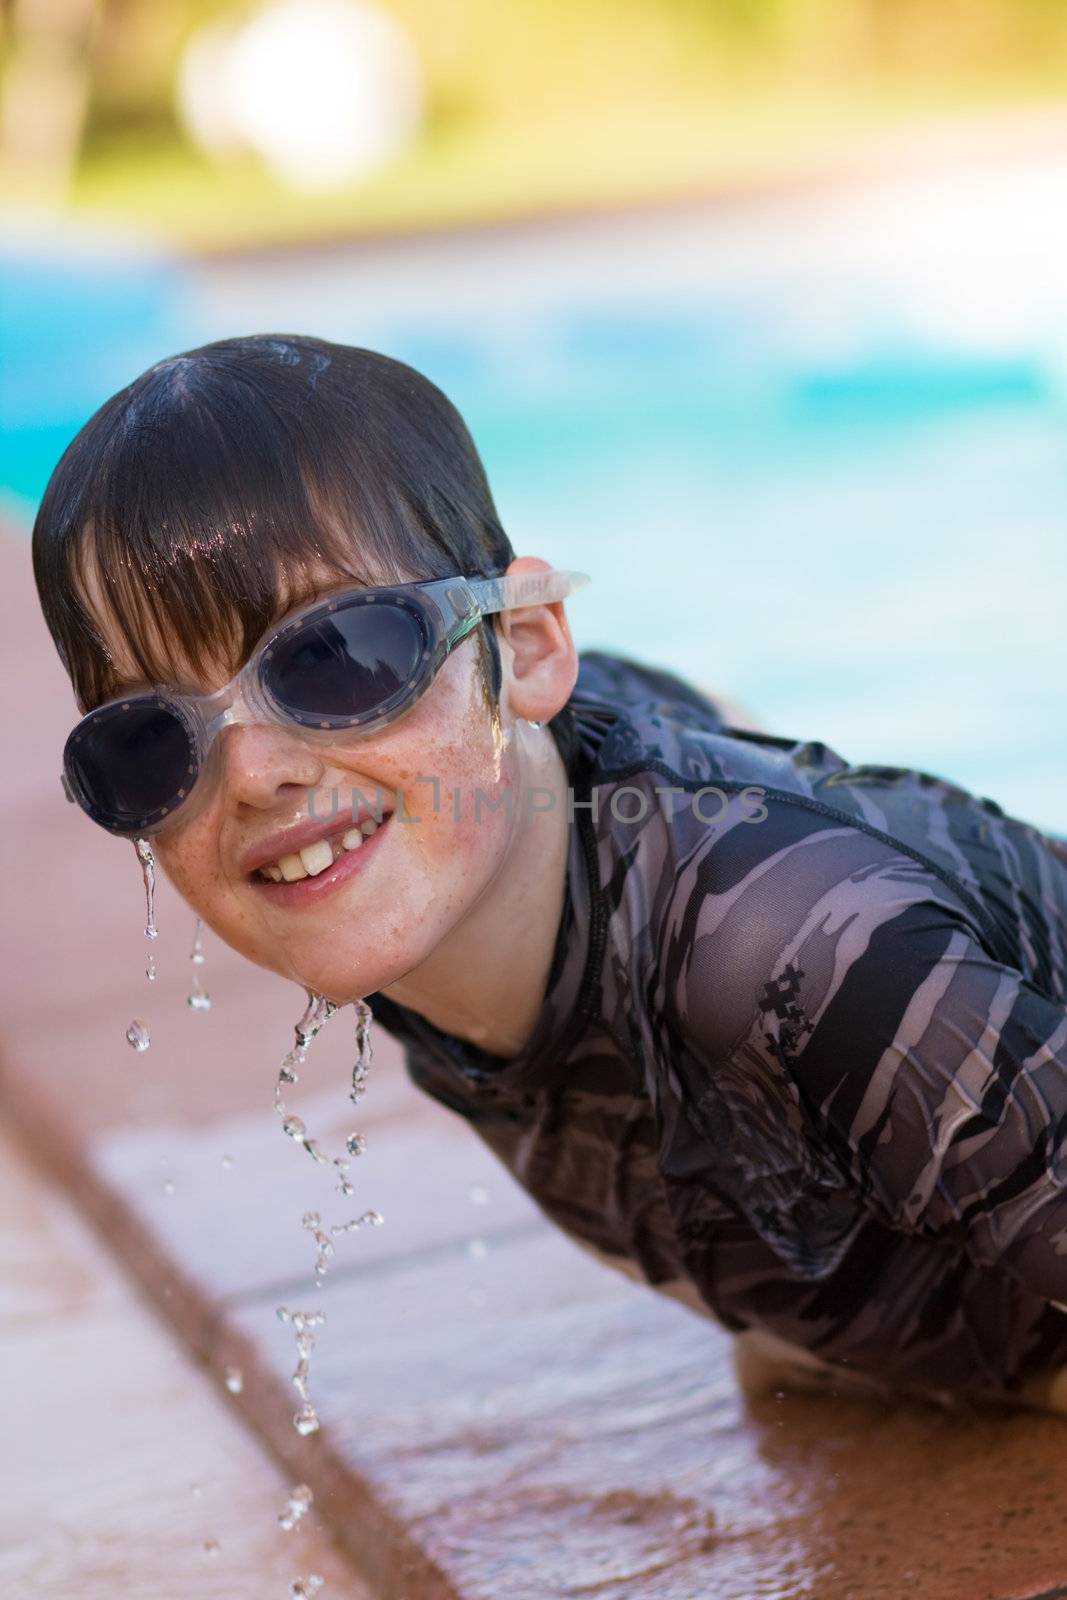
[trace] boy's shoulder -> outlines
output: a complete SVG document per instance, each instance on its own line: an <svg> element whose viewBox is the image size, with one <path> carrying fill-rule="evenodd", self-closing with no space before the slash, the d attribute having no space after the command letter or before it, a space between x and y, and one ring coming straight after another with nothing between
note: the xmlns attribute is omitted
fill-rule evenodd
<svg viewBox="0 0 1067 1600"><path fill-rule="evenodd" d="M940 836L948 825L962 825L984 841L1000 824L1029 833L1036 844L1056 844L1032 825L1005 812L998 803L940 775L912 767L869 762L853 763L821 739L777 733L731 723L729 703L699 690L669 670L604 650L582 652L577 682L569 703L582 734L583 775L594 783L611 781L645 765L652 771L670 771L689 785L718 782L730 789L761 783L784 798L892 837Z"/></svg>
<svg viewBox="0 0 1067 1600"><path fill-rule="evenodd" d="M717 730L729 721L723 707L712 697L702 692L668 669L641 662L629 656L598 649L580 652L578 676L574 692L576 701L596 701L627 709L651 704L687 710L700 721Z"/></svg>
<svg viewBox="0 0 1067 1600"><path fill-rule="evenodd" d="M821 741L799 739L735 724L730 703L698 689L671 670L600 649L581 652L578 677L569 703L580 735L578 773L592 784L607 783L645 767L692 784L725 782L738 787L762 782L800 793L809 792L815 779L846 771L847 762Z"/></svg>
<svg viewBox="0 0 1067 1600"><path fill-rule="evenodd" d="M596 815L601 860L618 862L619 870L609 874L623 905L663 907L688 895L699 901L712 885L721 892L763 878L768 863L789 864L793 899L809 879L813 899L826 890L830 878L880 870L888 860L915 880L911 891L945 899L967 916L989 950L1003 960L1016 957L1019 931L1012 916L997 917L997 863L1014 857L999 847L1003 835L1040 837L1026 824L1005 814L998 804L936 775L909 767L851 763L823 741L737 728L725 720L720 704L672 673L607 651L584 652L572 702L583 754L575 779L599 794ZM641 875L647 891L635 896L624 885L634 871ZM615 792L635 788L645 792L637 797ZM814 861L823 868L813 879Z"/></svg>

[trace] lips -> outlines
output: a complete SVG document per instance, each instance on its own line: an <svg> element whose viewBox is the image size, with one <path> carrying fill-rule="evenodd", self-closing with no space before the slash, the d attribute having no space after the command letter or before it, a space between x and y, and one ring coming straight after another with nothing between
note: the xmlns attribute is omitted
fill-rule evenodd
<svg viewBox="0 0 1067 1600"><path fill-rule="evenodd" d="M303 846L298 852L281 856L277 862L263 864L254 876L264 877L275 882L292 882L315 876L330 868L345 852L361 848L365 839L373 835L379 825L370 817L359 827L346 826L342 833Z"/></svg>
<svg viewBox="0 0 1067 1600"><path fill-rule="evenodd" d="M341 849L334 857L332 864L314 875L300 877L291 881L271 881L257 869L250 874L249 882L255 893L278 906L292 910L313 905L345 884L359 872L365 870L381 849L383 838L391 834L391 814L383 813L383 821L360 845Z"/></svg>
<svg viewBox="0 0 1067 1600"><path fill-rule="evenodd" d="M363 823L378 820L367 807L362 806L352 815L338 815L336 805L330 817L319 819L311 818L304 823L266 837L245 854L240 863L241 871L248 877L255 878L261 868L270 865L278 866L286 858L301 859L301 851L310 851L311 846L338 843L357 828L364 832ZM317 868L302 864L302 872L293 871L293 880L299 878L303 872L321 871L325 863L320 851ZM383 805L381 809L381 824L393 813Z"/></svg>

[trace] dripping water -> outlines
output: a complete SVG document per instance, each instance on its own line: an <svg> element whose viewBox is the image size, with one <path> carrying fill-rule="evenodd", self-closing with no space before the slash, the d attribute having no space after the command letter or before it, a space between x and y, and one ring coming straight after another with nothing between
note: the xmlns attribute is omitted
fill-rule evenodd
<svg viewBox="0 0 1067 1600"><path fill-rule="evenodd" d="M302 1227L313 1234L318 1253L315 1268L317 1286L320 1287L334 1253L334 1245L331 1236L323 1230L321 1215L317 1212L309 1212L304 1214L302 1221Z"/></svg>
<svg viewBox="0 0 1067 1600"><path fill-rule="evenodd" d="M155 862L153 853L147 839L138 838L134 841L136 854L141 867L146 901L146 916L145 937L151 941L145 970L147 979L151 982L155 981L157 974L154 955L151 949L151 944L158 936L155 920ZM148 1025L141 1019L135 1018L126 1029L126 1038L131 1048L139 1052L147 1051L151 1042Z"/></svg>
<svg viewBox="0 0 1067 1600"><path fill-rule="evenodd" d="M314 1330L325 1323L325 1313L321 1311L299 1312L280 1305L276 1312L278 1319L292 1325L296 1342L298 1361L291 1380L303 1404L293 1417L294 1426L299 1434L306 1436L317 1431L320 1426L320 1420L309 1393L308 1380L311 1355L315 1345Z"/></svg>
<svg viewBox="0 0 1067 1600"><path fill-rule="evenodd" d="M285 1508L278 1516L279 1525L285 1531L289 1531L299 1523L309 1510L313 1501L313 1491L305 1484L300 1484L290 1490Z"/></svg>
<svg viewBox="0 0 1067 1600"><path fill-rule="evenodd" d="M205 1012L211 1009L211 998L204 990L200 974L200 970L205 962L202 937L202 919L198 916L195 921L193 943L189 958L192 969L191 988L187 998L188 1007L197 1012Z"/></svg>
<svg viewBox="0 0 1067 1600"><path fill-rule="evenodd" d="M295 1043L281 1063L274 1095L274 1108L281 1119L283 1131L296 1143L301 1145L317 1164L334 1166L339 1177L338 1190L347 1198L355 1192L348 1175L352 1159L362 1155L366 1148L366 1136L352 1132L345 1141L346 1155L330 1157L323 1152L317 1140L310 1136L303 1119L289 1111L282 1097L284 1089L299 1082L299 1071L306 1063L310 1045L339 1008L335 1003L320 995L310 994L307 1008L295 1028ZM364 1092L373 1054L370 1033L373 1015L365 1000L354 1002L357 1015L356 1032L356 1058L351 1075L350 1100L355 1104Z"/></svg>
<svg viewBox="0 0 1067 1600"><path fill-rule="evenodd" d="M328 1233L324 1230L320 1212L306 1212L302 1220L302 1227L313 1234L318 1253L315 1268L317 1286L321 1284L334 1254L334 1245L331 1236L357 1231L363 1226L381 1226L384 1219L376 1210L368 1210L359 1217L344 1223L331 1225Z"/></svg>
<svg viewBox="0 0 1067 1600"><path fill-rule="evenodd" d="M334 1167L340 1191L346 1198L355 1192L349 1177L351 1161L366 1152L366 1137L354 1131L345 1138L345 1156L328 1156L309 1133L304 1120L290 1111L283 1098L283 1091L299 1082L299 1074L306 1063L311 1044L339 1008L337 1004L309 990L307 1008L295 1027L295 1044L280 1064L273 1103L286 1135L305 1149L317 1164ZM304 1436L318 1430L321 1423L308 1391L308 1377L314 1341L313 1330L325 1320L324 1313L290 1313L285 1306L277 1308L278 1319L292 1323L296 1340L298 1360L292 1380L303 1403L293 1419L295 1429ZM302 1227L312 1235L316 1246L315 1285L321 1288L335 1252L334 1237L367 1226L380 1226L384 1220L378 1211L370 1210L355 1219L325 1227L320 1211L309 1211L303 1214ZM371 1030L373 1015L365 1000L356 1001L356 1058L351 1072L350 1099L355 1104L364 1093L372 1057Z"/></svg>
<svg viewBox="0 0 1067 1600"><path fill-rule="evenodd" d="M135 840L135 849L141 865L146 897L146 920L145 935L150 941L158 938L158 930L155 924L155 908L154 904L155 884L155 865L154 856L148 841L142 837Z"/></svg>
<svg viewBox="0 0 1067 1600"><path fill-rule="evenodd" d="M301 1226L314 1236L318 1255L315 1261L315 1283L320 1286L333 1256L333 1239L322 1227L322 1216L316 1211L306 1211Z"/></svg>
<svg viewBox="0 0 1067 1600"><path fill-rule="evenodd" d="M361 1216L348 1222L341 1224L332 1225L331 1231L334 1235L355 1231L364 1226L381 1226L385 1219L375 1210L369 1210Z"/></svg>

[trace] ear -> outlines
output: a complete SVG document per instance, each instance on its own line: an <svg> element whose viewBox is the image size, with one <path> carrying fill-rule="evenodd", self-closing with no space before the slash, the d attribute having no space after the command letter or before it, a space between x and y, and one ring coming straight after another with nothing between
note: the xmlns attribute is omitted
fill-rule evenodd
<svg viewBox="0 0 1067 1600"><path fill-rule="evenodd" d="M496 614L504 674L502 696L515 716L544 723L556 715L567 702L577 678L578 660L562 601L517 608ZM507 569L507 576L553 570L550 562L532 556L515 557Z"/></svg>

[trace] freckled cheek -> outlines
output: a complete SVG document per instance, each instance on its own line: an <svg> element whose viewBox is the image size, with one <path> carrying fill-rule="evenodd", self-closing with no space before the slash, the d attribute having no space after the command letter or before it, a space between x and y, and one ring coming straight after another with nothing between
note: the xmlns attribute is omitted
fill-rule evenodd
<svg viewBox="0 0 1067 1600"><path fill-rule="evenodd" d="M504 812L494 813L482 805L480 818L475 819L472 794L460 788L460 818L454 814L452 795L443 794L439 811L435 815L428 793L416 823L391 822L396 829L395 877L390 886L394 896L390 909L399 914L399 926L405 946L409 948L413 937L424 939L430 948L478 897L496 872L507 847L508 829Z"/></svg>
<svg viewBox="0 0 1067 1600"><path fill-rule="evenodd" d="M438 784L414 784L412 794L405 786L405 809L422 820L411 832L424 853L439 861L447 859L475 864L480 860L494 857L506 844L512 826L508 811L514 812L514 794L498 772L481 759L455 760L449 767L443 763L437 768Z"/></svg>
<svg viewBox="0 0 1067 1600"><path fill-rule="evenodd" d="M435 881L444 894L449 914L459 914L477 900L496 876L507 855L510 831L503 809L495 813L483 804L479 810L473 803L465 808L458 823L450 818L448 835L443 848L435 861Z"/></svg>
<svg viewBox="0 0 1067 1600"><path fill-rule="evenodd" d="M181 895L194 907L217 907L233 890L221 869L213 837L194 832L169 841L160 840L156 846L156 856L164 872Z"/></svg>

